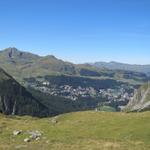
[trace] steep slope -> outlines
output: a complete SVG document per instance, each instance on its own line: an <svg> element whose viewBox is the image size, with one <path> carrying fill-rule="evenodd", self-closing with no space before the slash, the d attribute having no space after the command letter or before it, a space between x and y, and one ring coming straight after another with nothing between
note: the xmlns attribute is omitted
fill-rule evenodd
<svg viewBox="0 0 150 150"><path fill-rule="evenodd" d="M23 87L17 82L9 75L3 70L0 67L0 112L5 114L8 115L28 115L41 117L48 116L52 116L60 114L74 111L85 110L89 109L93 106L88 106L86 105L90 102L88 100L79 102L80 101L72 101L68 99L62 97L56 96L52 96L43 92L41 92L37 90L29 88L27 90ZM95 101L92 102L95 103Z"/></svg>
<svg viewBox="0 0 150 150"><path fill-rule="evenodd" d="M40 117L49 115L49 110L29 93L29 91L28 93L24 87L23 87L10 76L4 70L0 69L0 112L1 112L8 115L11 114L21 115L25 115L40 116Z"/></svg>
<svg viewBox="0 0 150 150"><path fill-rule="evenodd" d="M150 110L150 82L146 83L148 84L145 84L142 86L136 91L134 96L125 109L125 110L130 111L143 111Z"/></svg>

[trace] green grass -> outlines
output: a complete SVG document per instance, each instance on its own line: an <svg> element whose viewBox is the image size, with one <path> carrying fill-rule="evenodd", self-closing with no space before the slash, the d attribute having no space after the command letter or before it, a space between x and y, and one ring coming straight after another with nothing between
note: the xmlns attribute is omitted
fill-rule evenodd
<svg viewBox="0 0 150 150"><path fill-rule="evenodd" d="M116 109L112 107L108 106L100 106L102 107L98 107L98 111L109 112L116 112Z"/></svg>
<svg viewBox="0 0 150 150"><path fill-rule="evenodd" d="M87 111L87 112L70 113L58 116L57 119L58 123L54 124L50 121L55 118L45 118L41 119L24 116L25 117L8 117L1 115L0 118L0 150L13 150L17 149L26 150L150 150L150 112L138 113L115 113ZM29 130L38 130L43 133L41 140L37 141L32 141L29 143L24 143L23 139L28 136L26 132ZM17 130L15 129L23 130L22 134L14 137L12 134L13 130Z"/></svg>

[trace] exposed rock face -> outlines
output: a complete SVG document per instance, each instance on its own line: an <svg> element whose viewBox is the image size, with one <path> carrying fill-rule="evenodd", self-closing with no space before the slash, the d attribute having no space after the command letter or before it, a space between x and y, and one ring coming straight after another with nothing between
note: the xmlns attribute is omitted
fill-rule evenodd
<svg viewBox="0 0 150 150"><path fill-rule="evenodd" d="M23 87L10 76L4 71L1 68L0 70L0 112L1 112L7 115L29 115L42 117L43 116L47 116L49 113L48 108L43 105L36 99Z"/></svg>
<svg viewBox="0 0 150 150"><path fill-rule="evenodd" d="M148 83L144 85L139 89L136 91L134 96L132 100L130 101L125 109L128 111L133 111L131 112L138 111L143 111L150 110L150 82L148 82Z"/></svg>

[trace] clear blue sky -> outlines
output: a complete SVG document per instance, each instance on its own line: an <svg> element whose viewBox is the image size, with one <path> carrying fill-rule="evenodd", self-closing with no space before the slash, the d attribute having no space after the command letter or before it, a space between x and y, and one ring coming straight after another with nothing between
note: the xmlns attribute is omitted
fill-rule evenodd
<svg viewBox="0 0 150 150"><path fill-rule="evenodd" d="M23 50L33 52L42 55L52 54L59 58L77 63L100 61L117 61L129 63L144 64L150 64L150 0L0 0L0 49L8 47L16 47Z"/></svg>

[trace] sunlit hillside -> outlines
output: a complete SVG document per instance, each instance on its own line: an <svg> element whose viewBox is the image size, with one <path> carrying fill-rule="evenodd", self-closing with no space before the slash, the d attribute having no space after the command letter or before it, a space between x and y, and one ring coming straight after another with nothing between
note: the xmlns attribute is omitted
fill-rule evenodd
<svg viewBox="0 0 150 150"><path fill-rule="evenodd" d="M66 114L51 118L45 118L41 119L28 117L27 116L21 117L16 116L14 117L0 115L0 150L12 150L16 149L27 150L31 149L41 150L88 150L150 150L150 112L138 113L109 113L89 111L90 112L82 112L72 113ZM37 131L41 133L40 138L36 139L30 139L28 131ZM17 135L13 135L13 131L21 129L21 133ZM28 142L24 142L27 137L31 140Z"/></svg>

